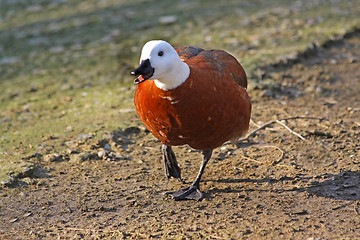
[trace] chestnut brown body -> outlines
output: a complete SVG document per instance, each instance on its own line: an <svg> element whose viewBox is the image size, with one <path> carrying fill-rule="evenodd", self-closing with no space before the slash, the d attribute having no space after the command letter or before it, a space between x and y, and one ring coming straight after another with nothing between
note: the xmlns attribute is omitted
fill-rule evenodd
<svg viewBox="0 0 360 240"><path fill-rule="evenodd" d="M245 134L248 129L251 112L251 102L246 90L247 80L245 72L237 60L232 56L224 51L218 50L205 50L193 47L175 48L181 60L188 64L190 71L188 79L178 87L165 91L156 86L154 80L147 80L137 85L134 99L136 110L140 118L149 131L165 145L174 146L187 144L192 148L200 150L213 149L220 146L226 141L235 139Z"/></svg>

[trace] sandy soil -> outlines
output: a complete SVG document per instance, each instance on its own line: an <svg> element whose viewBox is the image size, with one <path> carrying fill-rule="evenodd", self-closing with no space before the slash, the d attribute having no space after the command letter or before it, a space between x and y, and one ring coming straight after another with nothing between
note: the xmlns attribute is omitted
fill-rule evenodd
<svg viewBox="0 0 360 240"><path fill-rule="evenodd" d="M0 235L2 239L86 239L93 238L134 239L160 238L165 239L336 239L342 238L349 239L360 238L360 81L360 33L353 33L340 40L315 48L294 61L265 68L261 71L249 75L262 81L262 85L253 85L249 92L253 102L253 109L251 130L271 120L297 116L314 117L318 119L303 118L281 121L295 132L289 131L277 122L238 146L227 144L215 151L203 177L202 186L206 198L201 202L189 201L176 202L162 195L164 191L177 189L186 186L173 179L167 180L164 175L160 152L160 143L140 125L139 126L108 133L106 138L97 140L85 135L78 139L67 139L68 153L57 156L28 156L34 161L38 160L38 167L26 173L20 181L8 187L2 187L0 194ZM194 179L200 164L200 154L186 146L174 148L181 168L184 181L188 184Z"/></svg>

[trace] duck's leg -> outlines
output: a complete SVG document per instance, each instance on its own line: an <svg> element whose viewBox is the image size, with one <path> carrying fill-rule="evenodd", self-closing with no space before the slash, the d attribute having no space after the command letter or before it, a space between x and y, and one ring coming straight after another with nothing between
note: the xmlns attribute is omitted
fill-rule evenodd
<svg viewBox="0 0 360 240"><path fill-rule="evenodd" d="M162 157L164 162L165 174L167 178L173 177L181 181L181 171L179 167L174 153L171 147L163 144L162 147Z"/></svg>
<svg viewBox="0 0 360 240"><path fill-rule="evenodd" d="M200 181L206 165L209 160L210 159L212 154L212 150L206 150L202 151L202 162L197 176L193 183L188 187L177 191L171 192L167 192L164 194L170 195L175 200L195 200L199 201L203 199L203 195L201 191L200 190Z"/></svg>

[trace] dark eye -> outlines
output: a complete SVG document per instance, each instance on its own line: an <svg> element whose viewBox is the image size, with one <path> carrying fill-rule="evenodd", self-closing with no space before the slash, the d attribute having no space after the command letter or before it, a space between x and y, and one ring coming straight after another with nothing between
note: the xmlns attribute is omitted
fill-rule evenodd
<svg viewBox="0 0 360 240"><path fill-rule="evenodd" d="M159 51L161 52L158 52L158 56L163 56L164 52L163 51Z"/></svg>

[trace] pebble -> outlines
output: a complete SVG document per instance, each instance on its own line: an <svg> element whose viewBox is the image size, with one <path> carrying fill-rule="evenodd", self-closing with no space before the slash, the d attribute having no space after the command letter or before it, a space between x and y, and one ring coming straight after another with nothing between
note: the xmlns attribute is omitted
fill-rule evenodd
<svg viewBox="0 0 360 240"><path fill-rule="evenodd" d="M103 149L99 151L97 155L98 155L99 158L104 158L107 154L107 152Z"/></svg>
<svg viewBox="0 0 360 240"><path fill-rule="evenodd" d="M108 143L106 143L104 147L105 150L110 150L111 148L110 144Z"/></svg>
<svg viewBox="0 0 360 240"><path fill-rule="evenodd" d="M164 24L164 25L168 24L172 24L176 22L177 22L177 17L174 15L169 15L167 16L158 17L160 18L158 20L160 24Z"/></svg>
<svg viewBox="0 0 360 240"><path fill-rule="evenodd" d="M30 212L28 213L26 213L22 216L27 217L28 217L32 215L32 213Z"/></svg>
<svg viewBox="0 0 360 240"><path fill-rule="evenodd" d="M82 134L80 135L75 139L80 140L81 140L81 141L89 139L93 137L93 134Z"/></svg>
<svg viewBox="0 0 360 240"><path fill-rule="evenodd" d="M338 63L339 62L335 59L330 59L330 64L333 64L334 65Z"/></svg>

